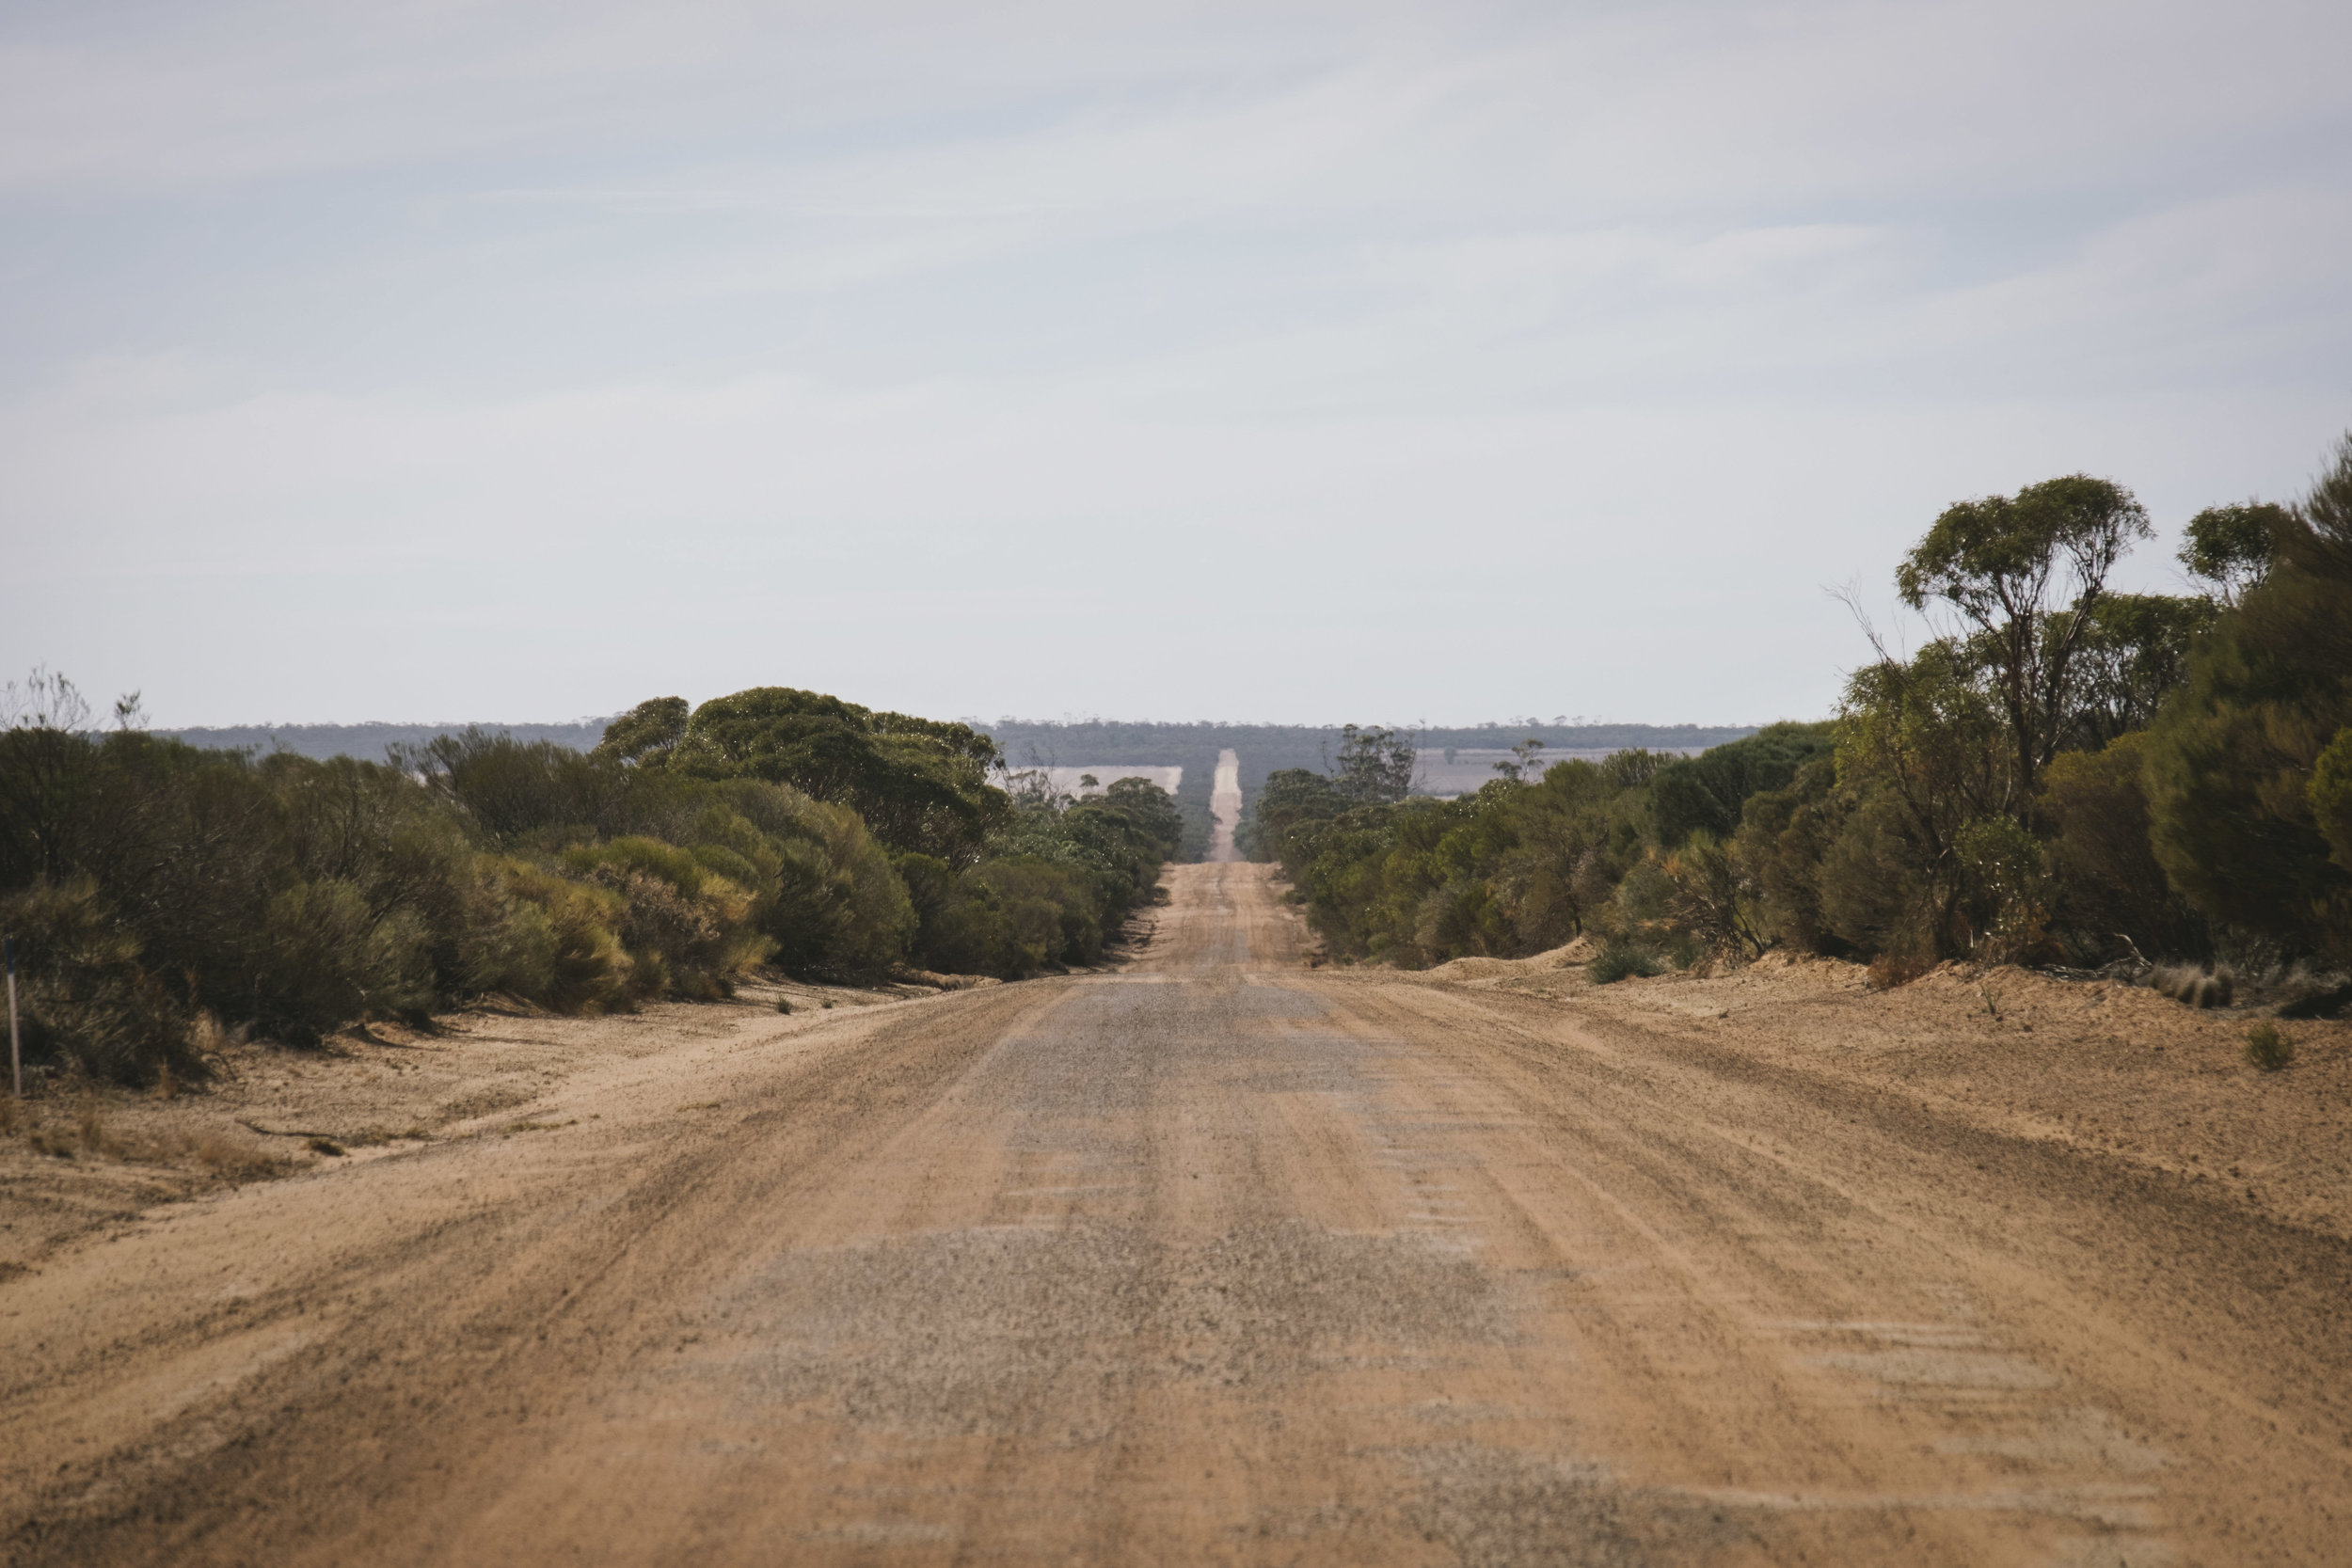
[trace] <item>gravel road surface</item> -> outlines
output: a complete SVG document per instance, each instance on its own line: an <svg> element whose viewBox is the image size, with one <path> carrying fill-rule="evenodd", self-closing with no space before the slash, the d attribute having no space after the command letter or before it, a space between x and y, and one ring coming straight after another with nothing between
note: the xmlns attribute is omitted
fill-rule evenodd
<svg viewBox="0 0 2352 1568"><path fill-rule="evenodd" d="M1132 967L710 1033L570 1077L500 1128L154 1209L0 1285L0 1550L22 1564L994 1563L2242 1563L2352 1561L2352 1253L2342 1240L2265 1218L2162 1174L1969 1126L1916 1100L1528 998L1303 966L1301 932L1258 865L1177 867L1155 939Z"/></svg>

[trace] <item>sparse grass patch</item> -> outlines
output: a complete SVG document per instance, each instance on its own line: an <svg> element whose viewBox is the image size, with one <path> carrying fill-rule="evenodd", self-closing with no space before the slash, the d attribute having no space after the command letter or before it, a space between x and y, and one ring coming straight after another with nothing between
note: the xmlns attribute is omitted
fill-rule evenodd
<svg viewBox="0 0 2352 1568"><path fill-rule="evenodd" d="M120 1158L125 1152L125 1145L107 1125L102 1102L93 1095L83 1100L77 1111L76 1130L80 1147L84 1152L93 1155Z"/></svg>
<svg viewBox="0 0 2352 1568"><path fill-rule="evenodd" d="M2265 1020L2251 1025L2247 1034L2244 1054L2249 1064L2261 1071L2273 1072L2282 1069L2292 1062L2294 1053L2292 1042L2270 1022Z"/></svg>
<svg viewBox="0 0 2352 1568"><path fill-rule="evenodd" d="M789 1015L793 1009L789 999L780 998L776 1004L776 1010L779 1014Z"/></svg>
<svg viewBox="0 0 2352 1568"><path fill-rule="evenodd" d="M271 1178L284 1173L288 1163L253 1144L216 1131L183 1136L176 1142L176 1150L214 1175L231 1181Z"/></svg>
<svg viewBox="0 0 2352 1568"><path fill-rule="evenodd" d="M517 1133L555 1130L577 1125L578 1117L562 1122L541 1121L526 1119L508 1124L500 1131L508 1133Z"/></svg>
<svg viewBox="0 0 2352 1568"><path fill-rule="evenodd" d="M37 1152L70 1161L76 1156L76 1139L62 1128L43 1120L34 1119L29 1121L26 1131L27 1145Z"/></svg>
<svg viewBox="0 0 2352 1568"><path fill-rule="evenodd" d="M372 1126L338 1140L347 1148L375 1147L402 1140L428 1140L431 1135L423 1126L413 1124L405 1130L395 1130L381 1126Z"/></svg>

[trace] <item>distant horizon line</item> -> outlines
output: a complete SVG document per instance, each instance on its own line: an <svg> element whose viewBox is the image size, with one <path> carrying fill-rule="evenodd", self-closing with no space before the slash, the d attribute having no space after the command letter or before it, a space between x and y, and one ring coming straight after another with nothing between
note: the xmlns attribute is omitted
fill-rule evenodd
<svg viewBox="0 0 2352 1568"><path fill-rule="evenodd" d="M177 736L250 731L268 732L301 730L426 730L450 732L465 730L575 729L608 725L619 717L618 713L564 720L366 721L308 721L141 726L148 733ZM1422 721L1411 723L1358 724L1358 728L1385 728L1409 734L1438 731L1586 730L1621 729L1688 730L1758 729L1788 720L1719 721L1579 719L1572 720L1493 720L1456 723ZM1002 717L993 721L961 715L951 721L983 731L1000 728L1076 728L1104 725L1129 725L1171 728L1343 730L1347 721L1322 722L1230 720L1182 720L1103 718L1040 720Z"/></svg>

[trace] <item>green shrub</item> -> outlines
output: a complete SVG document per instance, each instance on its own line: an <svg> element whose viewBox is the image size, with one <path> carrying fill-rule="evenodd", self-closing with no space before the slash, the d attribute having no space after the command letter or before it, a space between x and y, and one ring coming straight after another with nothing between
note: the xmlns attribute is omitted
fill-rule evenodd
<svg viewBox="0 0 2352 1568"><path fill-rule="evenodd" d="M146 1083L166 1072L184 1080L200 1076L205 1067L191 1042L192 1018L183 1005L142 964L138 936L118 919L87 876L62 885L42 880L0 898L0 926L14 939L19 967L19 1010L24 1052L28 1061L121 1083Z"/></svg>
<svg viewBox="0 0 2352 1568"><path fill-rule="evenodd" d="M2190 654L2185 686L2154 724L2145 770L2154 851L2171 880L2212 922L2271 939L2292 952L2352 958L2352 869L2338 859L2327 829L2331 794L2321 764L2352 717L2352 436L2345 437L2307 500L2271 532L2276 561Z"/></svg>
<svg viewBox="0 0 2352 1568"><path fill-rule="evenodd" d="M1629 938L1616 937L1606 942L1587 966L1587 978L1597 985L1612 984L1628 977L1650 977L1661 974L1662 967L1657 954L1645 944Z"/></svg>
<svg viewBox="0 0 2352 1568"><path fill-rule="evenodd" d="M636 747L641 730L660 744L635 753L638 771L670 771L699 779L752 779L790 785L814 799L850 807L881 840L898 850L930 852L960 865L977 860L987 833L1004 819L1009 803L1004 792L987 784L988 769L1000 760L993 741L965 725L867 709L827 694L774 687L752 689L707 701L692 711L672 743L666 743L675 708L645 704L608 733L616 752Z"/></svg>
<svg viewBox="0 0 2352 1568"><path fill-rule="evenodd" d="M2244 1052L2246 1060L2257 1069L2267 1072L2280 1070L2292 1063L2294 1053L2292 1043L2271 1022L2264 1021L2253 1024L2248 1031Z"/></svg>
<svg viewBox="0 0 2352 1568"><path fill-rule="evenodd" d="M287 1044L309 1045L347 1022L373 1015L416 1017L428 1012L436 996L423 924L413 911L398 908L374 911L354 883L336 877L294 883L270 900L259 936L246 1016Z"/></svg>
<svg viewBox="0 0 2352 1568"><path fill-rule="evenodd" d="M505 991L563 1012L590 1014L627 1009L643 990L619 934L626 901L613 890L569 879L547 868L514 859L485 860L483 870L500 916L479 927L468 956L467 983L472 992Z"/></svg>
<svg viewBox="0 0 2352 1568"><path fill-rule="evenodd" d="M642 995L672 994L691 999L709 999L730 994L736 977L770 956L775 942L753 925L755 898L748 890L706 866L691 851L638 835L565 851L562 862L573 874L622 895L618 935L631 960L636 987Z"/></svg>
<svg viewBox="0 0 2352 1568"><path fill-rule="evenodd" d="M2073 949L2094 960L2137 953L2201 955L2210 950L2211 936L2199 912L2173 890L2150 844L2150 810L2141 779L2150 737L2143 731L2120 736L2100 751L2061 753L2043 773L2038 817L2049 832L2048 859L2057 882L2056 920Z"/></svg>
<svg viewBox="0 0 2352 1568"><path fill-rule="evenodd" d="M1665 849L1677 848L1695 831L1728 839L1740 824L1745 802L1758 793L1785 788L1806 764L1830 756L1836 743L1833 724L1784 722L1771 725L1745 738L1710 749L1695 757L1670 762L1659 768L1651 782L1647 803L1656 843Z"/></svg>
<svg viewBox="0 0 2352 1568"><path fill-rule="evenodd" d="M2329 847L2336 865L2352 872L2352 725L2340 730L2316 760L2306 792L2314 820Z"/></svg>

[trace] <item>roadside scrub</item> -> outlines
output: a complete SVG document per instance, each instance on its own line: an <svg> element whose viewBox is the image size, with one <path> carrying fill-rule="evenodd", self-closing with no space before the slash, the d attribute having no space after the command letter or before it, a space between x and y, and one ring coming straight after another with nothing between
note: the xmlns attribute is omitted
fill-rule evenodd
<svg viewBox="0 0 2352 1568"><path fill-rule="evenodd" d="M224 1042L262 1038L304 1048L363 1020L426 1021L471 999L499 994L567 1015L628 1011L654 999L718 1000L755 973L869 985L909 964L1011 978L1096 958L1173 850L1183 826L1165 792L1136 779L1085 804L989 783L993 744L966 727L871 711L815 693L759 688L702 705L658 698L621 717L591 753L472 730L400 749L384 762L200 749L135 729L130 699L110 734L89 728L87 705L63 677L40 673L7 689L0 717L0 925L16 942L25 1055L37 1082L195 1083Z"/></svg>
<svg viewBox="0 0 2352 1568"><path fill-rule="evenodd" d="M1948 960L2019 964L2127 979L2200 1008L2265 1007L2288 1017L2332 1015L2352 998L2352 435L2298 503L2217 506L2189 520L2180 562L2200 591L2180 595L2122 594L2107 579L2152 525L2131 492L2109 481L2074 474L1948 507L1900 562L1895 587L1939 632L1909 654L1870 641L1830 721L1778 724L1689 758L1636 751L1542 767L1534 740L1477 793L1447 801L1410 795L1406 743L1388 731L1354 731L1332 771L1278 770L1258 797L1246 847L1280 864L1334 958L1423 968L1459 958L1533 956L1590 934L1600 945L1594 979L1638 974L1645 966L1740 965L1772 948L1861 961L1880 990L1906 984Z"/></svg>

